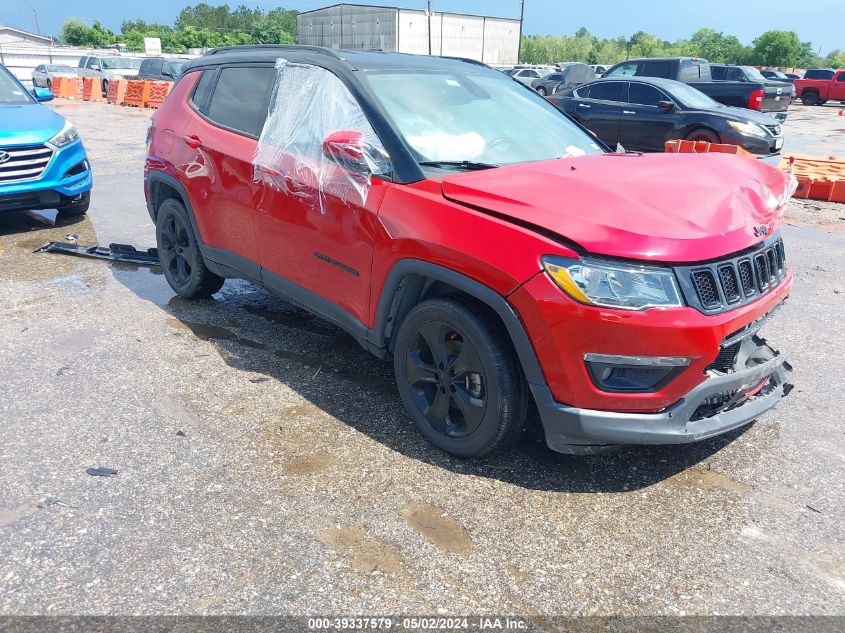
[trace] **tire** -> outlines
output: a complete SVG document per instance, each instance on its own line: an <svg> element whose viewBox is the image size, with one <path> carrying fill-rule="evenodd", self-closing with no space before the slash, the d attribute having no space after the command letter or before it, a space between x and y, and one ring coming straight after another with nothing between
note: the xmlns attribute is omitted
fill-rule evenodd
<svg viewBox="0 0 845 633"><path fill-rule="evenodd" d="M49 79L47 79L46 86L48 89L52 91L52 81Z"/></svg>
<svg viewBox="0 0 845 633"><path fill-rule="evenodd" d="M475 457L491 453L515 443L524 429L528 402L527 386L514 351L496 321L475 303L457 298L445 297L424 301L410 311L399 328L394 351L394 370L403 405L421 432L432 444L457 457Z"/></svg>
<svg viewBox="0 0 845 633"><path fill-rule="evenodd" d="M547 91L546 90L544 87L541 86L537 88L538 95L545 96L547 95Z"/></svg>
<svg viewBox="0 0 845 633"><path fill-rule="evenodd" d="M90 203L90 191L82 194L82 199L77 203L57 208L58 216L61 218L76 217L85 215L88 211Z"/></svg>
<svg viewBox="0 0 845 633"><path fill-rule="evenodd" d="M819 105L820 101L819 98L818 93L814 92L804 92L801 96L801 101L803 105L810 106L814 106Z"/></svg>
<svg viewBox="0 0 845 633"><path fill-rule="evenodd" d="M102 85L103 96L106 97L108 96L108 88L109 84L108 80L104 79L103 78Z"/></svg>
<svg viewBox="0 0 845 633"><path fill-rule="evenodd" d="M704 141L716 144L720 143L720 139L718 135L711 130L704 128L693 129L686 137L686 140L695 141Z"/></svg>
<svg viewBox="0 0 845 633"><path fill-rule="evenodd" d="M211 271L206 267L188 214L181 202L174 198L169 198L159 206L156 221L156 238L161 268L172 289L180 296L187 299L200 298L208 298L220 290L225 280Z"/></svg>

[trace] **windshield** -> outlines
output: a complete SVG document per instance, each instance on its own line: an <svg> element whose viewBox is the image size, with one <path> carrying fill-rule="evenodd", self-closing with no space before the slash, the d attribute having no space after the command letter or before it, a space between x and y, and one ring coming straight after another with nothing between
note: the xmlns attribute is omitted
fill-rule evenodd
<svg viewBox="0 0 845 633"><path fill-rule="evenodd" d="M47 65L45 69L49 72L64 73L75 73L75 69L69 66L63 65Z"/></svg>
<svg viewBox="0 0 845 633"><path fill-rule="evenodd" d="M6 104L15 105L32 103L33 101L22 87L4 68L0 67L0 104Z"/></svg>
<svg viewBox="0 0 845 633"><path fill-rule="evenodd" d="M546 100L519 84L496 73L473 74L394 72L368 72L363 74L396 128L415 153L419 162L442 161L453 162L468 161L493 165L499 165L603 153L592 137L581 130Z"/></svg>
<svg viewBox="0 0 845 633"><path fill-rule="evenodd" d="M694 109L707 109L723 107L722 105L700 91L686 84L678 82L674 82L669 89L672 95L686 107Z"/></svg>
<svg viewBox="0 0 845 633"><path fill-rule="evenodd" d="M136 65L132 62L136 61L130 58L118 57L102 57L101 60L103 69L127 69L138 68L141 64Z"/></svg>

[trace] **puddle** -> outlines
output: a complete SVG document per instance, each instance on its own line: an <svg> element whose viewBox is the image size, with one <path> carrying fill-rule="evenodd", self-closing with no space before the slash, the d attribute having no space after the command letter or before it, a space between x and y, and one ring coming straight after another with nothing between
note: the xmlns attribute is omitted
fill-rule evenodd
<svg viewBox="0 0 845 633"><path fill-rule="evenodd" d="M714 490L719 489L738 494L747 494L752 490L752 486L736 480L724 474L714 470L707 470L700 468L690 468L667 479L666 483L678 485L695 487L704 490Z"/></svg>
<svg viewBox="0 0 845 633"><path fill-rule="evenodd" d="M284 467L286 473L294 475L303 476L311 475L321 473L330 470L333 463L333 460L327 456L318 454L291 458L285 462Z"/></svg>
<svg viewBox="0 0 845 633"><path fill-rule="evenodd" d="M315 535L319 543L348 558L352 567L357 570L371 573L375 571L393 574L401 572L403 568L403 560L398 550L393 546L367 533L365 529L359 526L336 526L319 532Z"/></svg>
<svg viewBox="0 0 845 633"><path fill-rule="evenodd" d="M104 331L93 329L82 329L58 334L54 336L49 346L49 350L54 353L63 354L76 354L85 350L91 347L96 339L106 334Z"/></svg>
<svg viewBox="0 0 845 633"><path fill-rule="evenodd" d="M436 507L425 503L413 503L406 506L401 510L401 514L411 528L423 536L439 548L465 556L473 550L473 544L468 531L452 518L445 516L443 511Z"/></svg>

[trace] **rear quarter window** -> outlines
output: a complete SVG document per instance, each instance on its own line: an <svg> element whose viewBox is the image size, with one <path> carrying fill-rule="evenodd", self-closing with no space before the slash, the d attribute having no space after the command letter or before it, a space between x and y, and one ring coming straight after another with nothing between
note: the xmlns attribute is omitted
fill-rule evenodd
<svg viewBox="0 0 845 633"><path fill-rule="evenodd" d="M216 69L208 69L201 71L201 76L198 81L191 96L190 101L196 109L203 113L207 110L208 97L210 96L213 86L214 78L216 74Z"/></svg>

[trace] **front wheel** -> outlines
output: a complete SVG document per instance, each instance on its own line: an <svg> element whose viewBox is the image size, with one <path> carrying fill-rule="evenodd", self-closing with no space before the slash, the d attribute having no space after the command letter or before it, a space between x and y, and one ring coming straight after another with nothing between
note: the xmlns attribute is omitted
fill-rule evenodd
<svg viewBox="0 0 845 633"><path fill-rule="evenodd" d="M695 141L705 141L712 144L716 144L720 143L720 139L716 133L710 130L702 128L694 130L687 135L686 140Z"/></svg>
<svg viewBox="0 0 845 633"><path fill-rule="evenodd" d="M103 79L102 84L102 89L103 97L107 97L108 95L108 90L109 84L108 80Z"/></svg>
<svg viewBox="0 0 845 633"><path fill-rule="evenodd" d="M177 199L169 198L159 206L156 223L156 238L161 268L171 288L179 295L185 298L207 298L219 291L225 280L209 270L206 266L188 214L183 205Z"/></svg>
<svg viewBox="0 0 845 633"><path fill-rule="evenodd" d="M488 454L516 442L524 427L528 402L527 387L514 351L495 320L485 310L466 300L446 297L425 301L412 309L400 325L394 352L394 368L401 399L408 413L426 438L444 451L459 457L473 457Z"/></svg>
<svg viewBox="0 0 845 633"><path fill-rule="evenodd" d="M541 86L537 88L538 95L545 96L547 95L547 91L546 90L544 87Z"/></svg>
<svg viewBox="0 0 845 633"><path fill-rule="evenodd" d="M52 81L49 79L48 78L46 83L47 85L46 87L50 90L52 91Z"/></svg>

